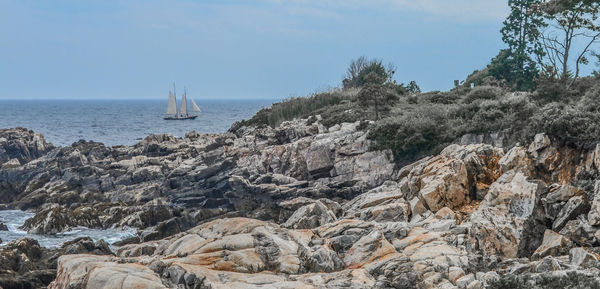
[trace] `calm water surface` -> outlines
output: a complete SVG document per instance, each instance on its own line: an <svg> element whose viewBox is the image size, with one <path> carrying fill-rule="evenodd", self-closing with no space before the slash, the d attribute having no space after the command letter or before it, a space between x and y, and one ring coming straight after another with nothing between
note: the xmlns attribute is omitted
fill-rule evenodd
<svg viewBox="0 0 600 289"><path fill-rule="evenodd" d="M164 121L162 118L166 110L167 100L163 100L9 100L0 100L0 128L7 128L19 126L25 127L41 133L45 136L46 140L56 145L69 145L81 139L98 141L110 146L135 144L149 134L168 133L181 137L188 131L195 130L201 133L216 133L225 132L235 121L251 118L260 108L269 106L274 100L202 100L196 101L202 110L195 120Z"/></svg>

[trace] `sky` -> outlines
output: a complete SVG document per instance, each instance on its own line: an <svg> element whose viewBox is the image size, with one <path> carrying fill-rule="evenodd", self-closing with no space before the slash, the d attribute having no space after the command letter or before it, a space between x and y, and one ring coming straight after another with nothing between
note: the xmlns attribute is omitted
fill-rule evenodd
<svg viewBox="0 0 600 289"><path fill-rule="evenodd" d="M502 0L211 0L139 0L123 1L101 0L56 0L52 1L0 0L0 98L167 98L170 86L175 82L179 93L185 85L189 95L197 99L241 99L245 98L278 99L306 95L339 86L350 61L362 55L396 65L396 81L406 83L414 79L425 91L450 89L455 79L462 80L475 69L483 68L504 46L499 31L508 12L507 2Z"/></svg>

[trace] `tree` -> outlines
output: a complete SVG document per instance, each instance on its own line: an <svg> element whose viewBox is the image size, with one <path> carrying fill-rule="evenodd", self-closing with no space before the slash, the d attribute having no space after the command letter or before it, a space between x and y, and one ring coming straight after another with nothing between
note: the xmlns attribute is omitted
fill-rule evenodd
<svg viewBox="0 0 600 289"><path fill-rule="evenodd" d="M595 52L591 54L593 55L593 56L596 60L595 64L596 66L596 67L600 68L600 54ZM600 70L596 70L592 72L592 75L595 77L600 77Z"/></svg>
<svg viewBox="0 0 600 289"><path fill-rule="evenodd" d="M540 28L545 26L543 18L539 12L535 9L537 5L541 4L542 0L509 0L508 2L511 12L507 18L503 23L504 25L501 31L503 41L508 45L508 49L501 50L498 56L492 60L491 66L489 71L491 75L498 79L504 79L509 85L513 86L518 90L530 90L534 88L534 79L537 74L537 62L533 59L540 59L544 53L539 40L540 34Z"/></svg>
<svg viewBox="0 0 600 289"><path fill-rule="evenodd" d="M353 59L347 69L345 79L343 80L343 84L344 88L354 87L358 85L357 81L359 75L361 71L365 69L365 67L369 65L369 60L365 57L367 56L360 56L360 57L354 60Z"/></svg>
<svg viewBox="0 0 600 289"><path fill-rule="evenodd" d="M546 67L552 76L556 76L564 80L572 77L573 80L579 77L580 69L580 65L589 63L587 56L590 51L591 46L600 38L600 26L595 23L598 19L598 14L600 11L600 3L596 0L551 0L538 6L550 23L551 29L542 34L543 45L546 55ZM577 53L572 51L573 44L578 41L584 41L583 49ZM575 70L574 74L570 71L569 66L574 53L574 58Z"/></svg>
<svg viewBox="0 0 600 289"><path fill-rule="evenodd" d="M371 73L375 73L380 77L377 79L382 79L382 83L391 82L395 69L392 64L388 64L387 67L383 65L382 61L377 59L371 60L368 59L364 56L362 56L357 59L352 61L349 66L347 70L345 78L342 84L345 89L352 88L359 88L365 85L367 81L367 76Z"/></svg>
<svg viewBox="0 0 600 289"><path fill-rule="evenodd" d="M508 49L502 49L497 56L492 59L486 70L486 74L476 84L483 85L484 80L488 80L488 85L490 80L498 86L508 86L520 91L534 90L536 77L539 75L539 71L536 66L535 62L532 60L527 60L528 64L524 68L519 68L517 61L513 56L512 52Z"/></svg>
<svg viewBox="0 0 600 289"><path fill-rule="evenodd" d="M409 93L413 94L416 94L421 93L421 89L420 88L417 84L416 81L412 80L414 81L410 81L408 85L407 84L406 89Z"/></svg>
<svg viewBox="0 0 600 289"><path fill-rule="evenodd" d="M360 90L358 98L359 100L359 104L364 107L372 107L375 112L375 118L377 121L380 117L380 114L390 109L390 106L398 100L398 96L391 92L387 85L385 83L386 79L376 72L374 70L365 76L365 83Z"/></svg>

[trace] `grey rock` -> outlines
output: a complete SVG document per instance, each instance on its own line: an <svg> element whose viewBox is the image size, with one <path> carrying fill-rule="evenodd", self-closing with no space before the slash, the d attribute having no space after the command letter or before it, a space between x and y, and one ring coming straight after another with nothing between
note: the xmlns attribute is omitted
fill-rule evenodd
<svg viewBox="0 0 600 289"><path fill-rule="evenodd" d="M569 252L570 264L576 268L589 268L587 267L597 266L599 262L599 258L597 254L591 252L587 249L580 247L572 248Z"/></svg>
<svg viewBox="0 0 600 289"><path fill-rule="evenodd" d="M590 224L591 225L595 226L596 225L600 225L600 180L596 180L593 193L593 199L591 204L591 208L588 214L588 220Z"/></svg>
<svg viewBox="0 0 600 289"><path fill-rule="evenodd" d="M547 256L552 256L565 255L570 250L573 245L571 241L565 237L551 230L546 230L543 239L542 243L536 250L531 257L532 260L538 260Z"/></svg>
<svg viewBox="0 0 600 289"><path fill-rule="evenodd" d="M597 230L588 223L585 215L579 215L576 219L568 221L559 233L563 235L571 240L580 246L587 246L591 247L596 241L594 235Z"/></svg>
<svg viewBox="0 0 600 289"><path fill-rule="evenodd" d="M307 262L307 265L309 272L332 272L337 271L344 268L344 263L334 251L321 247L312 254Z"/></svg>
<svg viewBox="0 0 600 289"><path fill-rule="evenodd" d="M334 221L337 219L334 213L329 210L324 204L319 201L317 201L311 204L306 205L298 209L282 226L287 228L302 229L311 229Z"/></svg>
<svg viewBox="0 0 600 289"><path fill-rule="evenodd" d="M534 271L538 273L545 273L545 272L561 270L562 269L560 264L555 258L551 256L546 256L548 257L545 257L537 263L534 267Z"/></svg>
<svg viewBox="0 0 600 289"><path fill-rule="evenodd" d="M333 157L331 149L328 145L324 144L315 144L309 148L305 156L308 170L312 177L315 178L330 177L330 172L334 165L333 161Z"/></svg>
<svg viewBox="0 0 600 289"><path fill-rule="evenodd" d="M585 213L589 211L589 206L584 196L576 196L569 199L567 203L565 204L553 223L551 228L555 231L560 231L565 225L569 221L573 219L579 215Z"/></svg>

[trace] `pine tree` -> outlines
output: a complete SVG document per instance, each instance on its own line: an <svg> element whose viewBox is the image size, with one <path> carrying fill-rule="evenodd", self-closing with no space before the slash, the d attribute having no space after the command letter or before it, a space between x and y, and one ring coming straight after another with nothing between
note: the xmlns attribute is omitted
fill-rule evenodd
<svg viewBox="0 0 600 289"><path fill-rule="evenodd" d="M499 66L506 70L501 77L506 79L507 83L513 85L519 90L528 90L533 88L533 82L534 78L537 74L537 65L536 60L540 60L544 53L539 38L541 34L540 29L545 26L544 20L541 14L533 8L542 3L542 0L509 0L508 2L511 12L507 19L503 22L504 26L501 30L503 41L508 45L508 49L502 52L502 57L497 59L501 59L506 62Z"/></svg>
<svg viewBox="0 0 600 289"><path fill-rule="evenodd" d="M382 113L389 111L391 107L398 99L397 95L390 91L388 85L386 85L384 76L377 74L374 70L365 76L365 82L360 91L358 96L359 104L366 108L372 107L375 113L375 120L379 120Z"/></svg>

